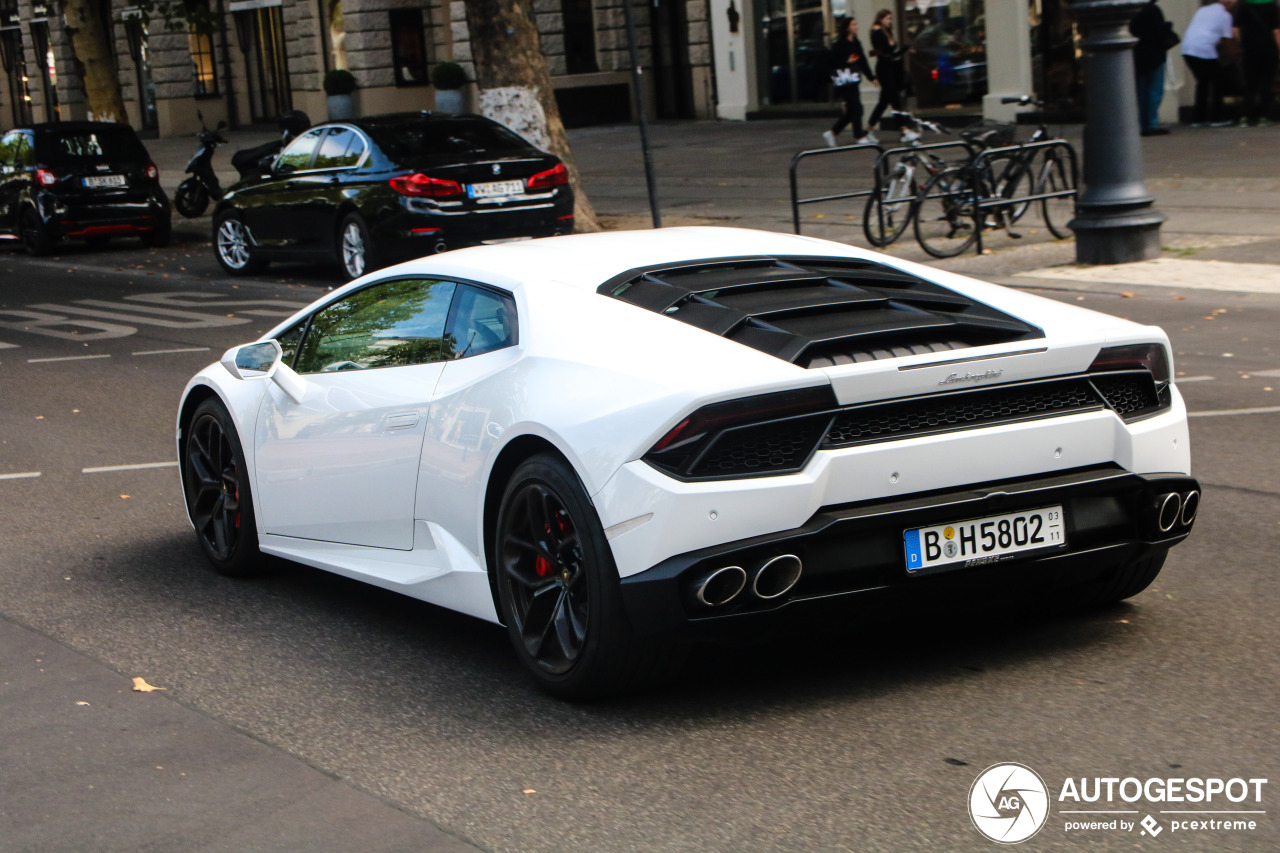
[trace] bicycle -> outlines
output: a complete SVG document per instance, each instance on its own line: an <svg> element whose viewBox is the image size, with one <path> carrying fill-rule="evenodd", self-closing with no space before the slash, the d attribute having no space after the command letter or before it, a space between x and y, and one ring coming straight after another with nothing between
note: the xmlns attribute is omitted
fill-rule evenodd
<svg viewBox="0 0 1280 853"><path fill-rule="evenodd" d="M951 164L929 151L910 150L903 153L888 175L877 175L877 189L869 196L864 210L863 227L864 233L871 246L884 248L896 241L911 223L914 216L915 202L927 178L946 169ZM920 148L921 130L939 134L951 133L948 129L933 122L918 118L906 111L893 111L892 115L907 124L902 137L904 143L914 149ZM920 171L927 174L917 178Z"/></svg>
<svg viewBox="0 0 1280 853"><path fill-rule="evenodd" d="M915 236L923 249L936 258L952 257L966 251L978 237L977 227L1004 228L1011 236L1019 237L1011 228L1038 199L1044 222L1053 236L1062 240L1072 234L1067 225L1074 213L1075 169L1074 152L1065 140L1051 138L1043 116L1043 104L1037 103L1041 110L1039 127L1019 149L993 158L982 156L984 151L1012 146L1016 125L987 124L960 134L975 147L975 156L965 165L953 167L929 178L915 204ZM1003 98L1003 103L1031 104L1031 97ZM1024 181L1031 181L1031 194L1023 190ZM1003 204L988 204L996 199L1006 200ZM1031 147L1038 143L1055 143L1047 146Z"/></svg>

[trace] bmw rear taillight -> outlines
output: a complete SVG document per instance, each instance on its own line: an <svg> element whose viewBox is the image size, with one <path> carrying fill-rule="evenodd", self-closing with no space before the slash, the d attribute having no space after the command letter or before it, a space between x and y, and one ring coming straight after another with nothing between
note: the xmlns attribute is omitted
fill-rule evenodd
<svg viewBox="0 0 1280 853"><path fill-rule="evenodd" d="M38 184L45 187L51 187L56 185L59 179L56 173L52 170L41 168L36 168L35 177Z"/></svg>
<svg viewBox="0 0 1280 853"><path fill-rule="evenodd" d="M414 197L445 198L460 196L464 193L462 187L457 181L437 178L418 173L412 175L395 177L389 180L390 186L397 192L403 195Z"/></svg>
<svg viewBox="0 0 1280 853"><path fill-rule="evenodd" d="M830 385L762 395L704 406L686 417L658 441L643 457L646 462L678 479L723 479L791 473L804 467L825 436L837 404Z"/></svg>
<svg viewBox="0 0 1280 853"><path fill-rule="evenodd" d="M146 178L151 181L158 181L159 177L159 171L157 166L152 162L148 162L144 169L144 173Z"/></svg>
<svg viewBox="0 0 1280 853"><path fill-rule="evenodd" d="M1107 403L1124 421L1131 422L1158 414L1170 408L1172 404L1170 389L1171 367L1166 348L1160 343L1104 347L1091 364L1089 370L1091 382Z"/></svg>
<svg viewBox="0 0 1280 853"><path fill-rule="evenodd" d="M566 185L570 182L567 170L563 164L558 164L553 168L536 174L526 179L526 187L531 190L550 189L556 186Z"/></svg>

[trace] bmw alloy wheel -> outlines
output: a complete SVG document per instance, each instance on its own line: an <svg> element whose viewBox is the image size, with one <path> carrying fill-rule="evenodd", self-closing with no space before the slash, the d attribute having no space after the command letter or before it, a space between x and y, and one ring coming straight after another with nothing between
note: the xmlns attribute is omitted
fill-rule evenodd
<svg viewBox="0 0 1280 853"><path fill-rule="evenodd" d="M364 230L360 222L354 218L349 218L344 224L341 237L341 258L345 272L352 278L356 278L364 274L367 268L367 248Z"/></svg>
<svg viewBox="0 0 1280 853"><path fill-rule="evenodd" d="M251 262L250 238L247 228L237 219L228 216L219 225L216 237L216 246L219 258L228 269L238 271L246 269Z"/></svg>

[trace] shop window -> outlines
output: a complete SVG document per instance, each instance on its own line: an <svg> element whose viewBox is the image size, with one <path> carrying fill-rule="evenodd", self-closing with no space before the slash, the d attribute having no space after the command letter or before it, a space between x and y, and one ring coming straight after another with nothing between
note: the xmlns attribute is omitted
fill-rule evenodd
<svg viewBox="0 0 1280 853"><path fill-rule="evenodd" d="M430 60L422 9L393 9L389 13L395 81L397 86L414 86L428 84L429 78Z"/></svg>
<svg viewBox="0 0 1280 853"><path fill-rule="evenodd" d="M946 3L906 0L903 17L906 43L916 48L907 58L909 83L920 108L943 107L980 102L987 91L985 1L981 0L956 0Z"/></svg>

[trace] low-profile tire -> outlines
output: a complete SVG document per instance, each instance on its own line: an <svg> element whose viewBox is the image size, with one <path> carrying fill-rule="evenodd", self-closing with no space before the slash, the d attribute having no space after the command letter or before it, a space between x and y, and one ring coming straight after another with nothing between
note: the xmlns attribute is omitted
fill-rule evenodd
<svg viewBox="0 0 1280 853"><path fill-rule="evenodd" d="M34 209L28 208L22 212L19 222L19 236L23 247L30 256L36 257L46 255L52 251L55 241Z"/></svg>
<svg viewBox="0 0 1280 853"><path fill-rule="evenodd" d="M182 455L181 461L186 505L202 550L212 565L220 572L229 576L248 576L261 571L263 561L258 544L252 497L243 449L230 415L219 400L211 398L199 404L183 432Z"/></svg>
<svg viewBox="0 0 1280 853"><path fill-rule="evenodd" d="M514 472L505 489L498 512L493 547L495 579L504 622L518 658L541 688L556 697L583 702L628 691L662 680L680 664L680 650L667 643L638 639L624 611L617 569L597 515L575 473L560 457L545 453L526 460Z"/></svg>
<svg viewBox="0 0 1280 853"><path fill-rule="evenodd" d="M196 218L200 216L207 210L210 200L210 195L206 187L199 181L193 177L183 180L175 192L173 202L175 209L183 216L189 218Z"/></svg>
<svg viewBox="0 0 1280 853"><path fill-rule="evenodd" d="M257 255L250 232L234 210L226 210L216 216L214 221L213 236L215 255L220 266L230 275L246 275L258 272L266 267L266 262Z"/></svg>
<svg viewBox="0 0 1280 853"><path fill-rule="evenodd" d="M358 214L350 213L342 220L338 229L337 242L338 260L346 276L351 280L379 267L376 249L364 221Z"/></svg>

